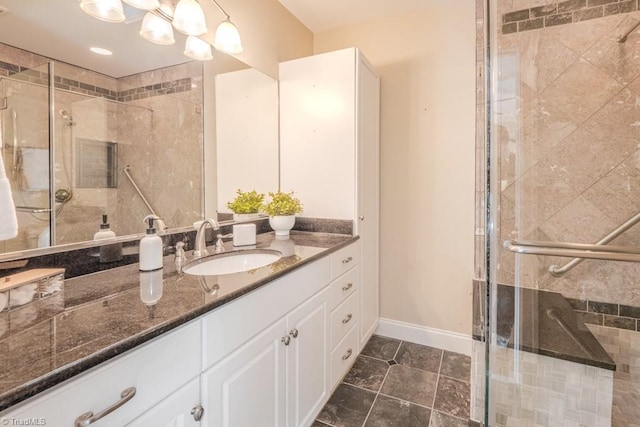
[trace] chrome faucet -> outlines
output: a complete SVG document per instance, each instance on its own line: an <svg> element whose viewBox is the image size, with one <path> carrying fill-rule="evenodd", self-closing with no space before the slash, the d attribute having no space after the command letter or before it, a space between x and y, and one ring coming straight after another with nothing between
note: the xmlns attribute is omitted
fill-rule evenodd
<svg viewBox="0 0 640 427"><path fill-rule="evenodd" d="M205 219L199 227L196 235L196 239L193 254L193 259L198 258L209 255L206 247L206 228L209 224L213 230L219 230L219 225L217 221L213 219Z"/></svg>

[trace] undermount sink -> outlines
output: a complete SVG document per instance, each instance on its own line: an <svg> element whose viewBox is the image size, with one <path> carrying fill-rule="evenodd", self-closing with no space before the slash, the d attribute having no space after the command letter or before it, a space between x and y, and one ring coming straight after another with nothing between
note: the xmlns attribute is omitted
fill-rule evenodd
<svg viewBox="0 0 640 427"><path fill-rule="evenodd" d="M211 255L197 259L184 266L182 271L187 274L194 275L221 275L242 272L254 269L268 265L280 259L283 255L279 251L268 249L250 249L246 250L238 250Z"/></svg>

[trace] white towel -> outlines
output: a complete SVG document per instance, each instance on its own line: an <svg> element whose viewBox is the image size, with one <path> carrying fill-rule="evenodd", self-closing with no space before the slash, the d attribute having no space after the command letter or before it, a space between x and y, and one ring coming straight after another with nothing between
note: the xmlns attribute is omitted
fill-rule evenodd
<svg viewBox="0 0 640 427"><path fill-rule="evenodd" d="M21 148L22 158L22 171L24 182L23 180L21 188L25 190L49 190L49 150L45 148Z"/></svg>
<svg viewBox="0 0 640 427"><path fill-rule="evenodd" d="M15 207L12 195L10 183L6 175L4 164L1 151L0 152L0 240L7 240L16 237L18 232L18 224Z"/></svg>

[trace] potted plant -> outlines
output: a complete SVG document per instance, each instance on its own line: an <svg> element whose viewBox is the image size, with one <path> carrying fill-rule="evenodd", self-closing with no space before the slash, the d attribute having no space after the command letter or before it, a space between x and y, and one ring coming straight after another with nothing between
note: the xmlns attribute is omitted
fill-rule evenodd
<svg viewBox="0 0 640 427"><path fill-rule="evenodd" d="M239 221L244 221L256 218L262 206L265 195L262 193L258 193L254 190L248 192L244 192L239 189L236 192L237 196L231 201L227 203L227 207L234 213L234 220Z"/></svg>
<svg viewBox="0 0 640 427"><path fill-rule="evenodd" d="M270 225L275 232L277 236L288 236L295 223L295 214L302 212L302 205L299 199L294 197L294 192L284 193L279 191L276 193L269 192L269 196L271 197L271 201L263 206L263 210L269 215L269 221Z"/></svg>

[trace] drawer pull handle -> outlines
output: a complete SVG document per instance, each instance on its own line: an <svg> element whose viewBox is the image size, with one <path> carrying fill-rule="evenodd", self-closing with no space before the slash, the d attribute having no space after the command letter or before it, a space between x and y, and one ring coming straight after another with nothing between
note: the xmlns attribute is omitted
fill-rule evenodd
<svg viewBox="0 0 640 427"><path fill-rule="evenodd" d="M348 284L342 287L343 292L345 292L352 288L353 287L353 283L348 283Z"/></svg>
<svg viewBox="0 0 640 427"><path fill-rule="evenodd" d="M349 314L347 314L345 318L342 319L342 323L345 324L349 323L353 316L350 312Z"/></svg>
<svg viewBox="0 0 640 427"><path fill-rule="evenodd" d="M285 346L288 346L290 343L290 337L291 336L287 335L285 336L280 340L284 343Z"/></svg>
<svg viewBox="0 0 640 427"><path fill-rule="evenodd" d="M200 405L196 405L191 411L191 415L193 416L194 420L198 422L201 421L204 414L204 408Z"/></svg>
<svg viewBox="0 0 640 427"><path fill-rule="evenodd" d="M290 331L290 335L294 338L297 338L299 333L299 331L295 328Z"/></svg>
<svg viewBox="0 0 640 427"><path fill-rule="evenodd" d="M351 262L353 260L353 256L352 258L351 256L347 258L342 260L343 265L344 264L347 264Z"/></svg>
<svg viewBox="0 0 640 427"><path fill-rule="evenodd" d="M75 427L85 427L99 420L108 415L122 406L132 399L136 393L136 387L129 387L121 392L121 399L116 403L95 415L93 412L87 412L79 416L75 421Z"/></svg>
<svg viewBox="0 0 640 427"><path fill-rule="evenodd" d="M342 356L342 360L344 361L350 358L353 352L354 351L350 348L349 348L346 353Z"/></svg>

